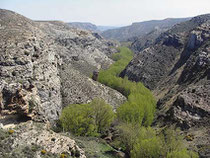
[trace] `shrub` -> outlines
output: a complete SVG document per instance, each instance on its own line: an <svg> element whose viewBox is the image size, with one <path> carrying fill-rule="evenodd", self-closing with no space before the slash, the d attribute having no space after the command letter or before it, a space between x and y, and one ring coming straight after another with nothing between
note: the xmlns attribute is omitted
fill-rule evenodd
<svg viewBox="0 0 210 158"><path fill-rule="evenodd" d="M153 136L153 137L145 139L139 139L138 141L134 146L134 148L131 152L131 157L134 158L160 158L161 156L161 149L162 151L161 145L161 141L159 137Z"/></svg>
<svg viewBox="0 0 210 158"><path fill-rule="evenodd" d="M65 131L70 131L76 135L92 135L94 132L95 134L96 129L94 125L94 120L92 117L92 113L91 108L89 104L72 104L74 105L70 105L63 109L62 113L60 118L62 126Z"/></svg>
<svg viewBox="0 0 210 158"><path fill-rule="evenodd" d="M133 103L127 102L122 105L121 106L121 107L117 109L117 115L119 119L120 120L124 122L131 123L135 124L137 122L140 126L142 123L144 114L144 110L143 107L140 106L134 102Z"/></svg>
<svg viewBox="0 0 210 158"><path fill-rule="evenodd" d="M116 140L119 141L120 141L121 147L123 149L128 153L130 153L131 150L133 150L134 143L135 145L139 134L139 127L129 123L122 123L117 127L119 130L119 139Z"/></svg>
<svg viewBox="0 0 210 158"><path fill-rule="evenodd" d="M153 156L152 157L155 155L160 155L161 149L160 151L161 146L161 142L159 137L156 137L156 132L150 127L141 127L137 125L134 125L130 123L123 123L118 126L118 127L120 135L119 137L122 145L122 147L124 147L126 152L131 154L131 157L137 158L144 157L148 157L149 154Z"/></svg>
<svg viewBox="0 0 210 158"><path fill-rule="evenodd" d="M93 119L94 117L97 132L100 133L104 132L108 127L110 127L111 124L114 118L114 115L112 107L110 105L106 104L104 100L100 99L94 99L90 104L93 114Z"/></svg>
<svg viewBox="0 0 210 158"><path fill-rule="evenodd" d="M67 158L67 155L63 153L60 155L60 158Z"/></svg>
<svg viewBox="0 0 210 158"><path fill-rule="evenodd" d="M188 151L184 145L183 141L183 137L179 135L179 131L178 130L174 130L170 128L162 131L158 134L153 128L149 127L144 127L136 125L134 125L130 123L123 123L119 127L118 126L120 135L118 141L120 140L121 144L121 147L124 148L127 153L130 154L131 158L160 158L164 157L171 158L196 158L198 157L197 153L196 153L192 151Z"/></svg>
<svg viewBox="0 0 210 158"><path fill-rule="evenodd" d="M13 134L14 132L15 131L11 129L7 132L10 134Z"/></svg>
<svg viewBox="0 0 210 158"><path fill-rule="evenodd" d="M105 131L110 125L114 118L114 114L111 106L105 103L105 101L101 99L94 99L91 103L87 104L76 104L70 105L63 109L60 119L62 126L65 131L70 131L74 133L75 135L86 136L95 136Z"/></svg>
<svg viewBox="0 0 210 158"><path fill-rule="evenodd" d="M41 150L41 154L44 155L47 153L46 150Z"/></svg>
<svg viewBox="0 0 210 158"><path fill-rule="evenodd" d="M184 149L180 151L173 151L167 154L167 158L198 158L199 157L197 153L190 151L186 150L188 149Z"/></svg>
<svg viewBox="0 0 210 158"><path fill-rule="evenodd" d="M99 81L100 82L110 87L117 85L118 85L118 81L120 80L118 77L118 76L122 70L126 67L131 60L132 60L133 54L129 49L125 47L121 47L120 49L119 47L120 52L112 55L113 58L116 62L109 67L109 69L100 71L98 79Z"/></svg>

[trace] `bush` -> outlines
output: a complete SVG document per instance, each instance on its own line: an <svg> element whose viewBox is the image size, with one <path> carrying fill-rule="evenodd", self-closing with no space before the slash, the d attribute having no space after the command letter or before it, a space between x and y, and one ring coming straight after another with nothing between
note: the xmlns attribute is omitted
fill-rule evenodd
<svg viewBox="0 0 210 158"><path fill-rule="evenodd" d="M161 141L159 137L153 136L153 137L141 140L139 139L137 144L134 145L134 149L131 152L131 157L134 158L159 158L163 157L161 155Z"/></svg>
<svg viewBox="0 0 210 158"><path fill-rule="evenodd" d="M145 127L134 125L130 123L123 123L119 127L118 126L120 135L118 141L120 140L121 147L132 157L130 158L160 158L164 157L171 158L198 158L198 157L197 153L190 151L188 151L184 145L183 141L183 137L179 135L179 131L178 130L168 129L164 130L159 133L156 132L153 128L149 127Z"/></svg>
<svg viewBox="0 0 210 158"><path fill-rule="evenodd" d="M135 127L133 124L127 123L122 123L117 127L119 130L119 139L116 140L119 141L120 141L121 147L122 149L128 153L130 153L131 150L133 150L134 143L135 145L139 134L139 127L136 125Z"/></svg>
<svg viewBox="0 0 210 158"><path fill-rule="evenodd" d="M7 132L10 134L13 134L15 131L11 129Z"/></svg>
<svg viewBox="0 0 210 158"><path fill-rule="evenodd" d="M110 105L106 104L104 100L100 99L94 99L90 104L93 114L92 116L93 116L95 123L96 127L96 131L99 133L103 133L108 127L110 127L111 124L114 118L114 115L112 107Z"/></svg>
<svg viewBox="0 0 210 158"><path fill-rule="evenodd" d="M70 105L63 109L60 119L62 126L65 131L69 131L75 134L75 135L86 136L94 136L104 132L110 125L112 122L114 118L114 114L111 106L105 103L105 101L101 99L94 99L91 103L87 104L76 104Z"/></svg>
<svg viewBox="0 0 210 158"><path fill-rule="evenodd" d="M60 156L60 158L67 158L67 155L62 153Z"/></svg>
<svg viewBox="0 0 210 158"><path fill-rule="evenodd" d="M46 150L41 150L41 154L44 155L47 153Z"/></svg>
<svg viewBox="0 0 210 158"><path fill-rule="evenodd" d="M177 151L173 151L167 154L167 158L198 158L199 157L197 153L190 151L186 150L188 149L182 149L184 150Z"/></svg>
<svg viewBox="0 0 210 158"><path fill-rule="evenodd" d="M94 120L92 117L92 113L91 108L89 104L72 104L74 105L70 105L63 109L60 119L62 126L65 131L70 131L76 135L92 135L95 133L96 129L94 125Z"/></svg>

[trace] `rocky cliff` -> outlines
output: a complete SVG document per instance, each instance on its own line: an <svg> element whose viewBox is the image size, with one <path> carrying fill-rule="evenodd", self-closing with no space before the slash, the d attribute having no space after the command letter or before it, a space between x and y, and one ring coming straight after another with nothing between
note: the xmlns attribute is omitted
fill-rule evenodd
<svg viewBox="0 0 210 158"><path fill-rule="evenodd" d="M203 156L209 156L209 142L210 116L210 90L209 92L210 84L210 16L208 13L207 15L203 15L193 18L189 21L176 25L171 29L161 34L152 45L138 53L121 74L122 77L126 76L131 80L143 82L147 87L153 90L153 92L159 100L158 103L158 107L157 120L163 124L167 124L175 123L181 128L186 130L196 137L193 141L188 144L193 144L198 147L199 153Z"/></svg>
<svg viewBox="0 0 210 158"><path fill-rule="evenodd" d="M0 12L0 121L2 128L7 128L7 126L23 121L31 120L41 122L53 122L57 120L63 107L69 104L82 103L86 103L97 97L103 98L106 102L116 107L126 100L124 96L112 89L98 83L89 78L93 71L102 68L106 68L114 62L109 58L116 51L114 43L104 40L99 34L72 28L60 21L33 21L29 19L11 11L1 9ZM19 143L27 139L26 135L37 135L32 131L24 131L23 138L19 139L15 142ZM51 135L44 129L43 134ZM40 144L40 141L34 141L35 144Z"/></svg>
<svg viewBox="0 0 210 158"><path fill-rule="evenodd" d="M136 54L137 54L141 51L151 46L155 43L156 38L158 38L161 33L165 32L170 28L166 28L158 29L160 28L155 28L155 29L148 33L144 35L136 37L130 38L129 40L131 43L130 47L132 51Z"/></svg>
<svg viewBox="0 0 210 158"><path fill-rule="evenodd" d="M82 158L86 158L84 151L82 150L77 146L75 141L68 137L62 134L55 133L54 131L50 130L49 126L46 124L30 121L28 121L15 125L9 127L11 128L8 133L4 128L4 130L0 129L0 147L1 145L0 152L0 157L6 157L10 158L14 157L17 158L21 157L28 158L40 158L42 157L51 158L66 157L70 155L75 157Z"/></svg>
<svg viewBox="0 0 210 158"><path fill-rule="evenodd" d="M104 40L100 35L71 28L62 22L35 22L15 13L4 10L0 10L1 36L0 42L1 54L0 63L1 85L1 115L19 114L37 120L53 120L57 119L62 107L72 103L78 103L87 102L96 97L102 97L108 102L113 105L119 105L120 100L124 100L124 97L115 91L91 80L89 77L93 71L99 68L107 68L113 61L108 57L117 50L109 47L114 45L113 44Z"/></svg>

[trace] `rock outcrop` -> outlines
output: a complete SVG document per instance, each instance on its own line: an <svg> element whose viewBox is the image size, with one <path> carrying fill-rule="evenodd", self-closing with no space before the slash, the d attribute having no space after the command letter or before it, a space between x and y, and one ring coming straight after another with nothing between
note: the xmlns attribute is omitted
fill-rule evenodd
<svg viewBox="0 0 210 158"><path fill-rule="evenodd" d="M54 49L53 40L49 37L40 29L36 23L16 13L5 10L0 10L1 27L0 32L0 65L1 87L1 113L7 110L6 114L13 113L17 113L26 116L33 116L32 119L39 120L43 120L47 119L52 120L56 119L61 110L60 80L58 66L60 58L53 49ZM37 112L36 116L32 115Z"/></svg>
<svg viewBox="0 0 210 158"><path fill-rule="evenodd" d="M193 18L189 21L178 24L171 29L161 34L152 45L138 53L121 74L122 77L126 76L131 80L144 82L142 83L153 91L154 95L159 99L158 103L157 122L155 123L160 123L164 125L174 123L178 126L187 131L193 131L193 129L205 126L205 131L201 128L199 132L195 135L197 142L194 142L194 146L199 147L204 145L206 148L209 144L209 142L204 143L200 141L205 136L208 141L210 139L208 135L210 127L210 101L209 103L210 97L210 55L210 16L208 13L207 15L203 15ZM200 155L205 157L209 152L209 148L204 152L199 151Z"/></svg>
<svg viewBox="0 0 210 158"><path fill-rule="evenodd" d="M157 39L159 35L164 32L168 30L170 28L155 28L155 29L145 35L137 37L130 38L129 41L131 42L131 46L130 47L135 54L137 54L143 50L151 46L155 43L156 37Z"/></svg>
<svg viewBox="0 0 210 158"><path fill-rule="evenodd" d="M66 136L56 133L49 129L49 128L46 124L40 123L36 123L32 121L27 121L29 122L22 123L16 126L17 127L13 130L4 129L4 130L0 129L0 134L1 136L4 131L4 133L8 132L10 134L4 138L3 137L0 141L1 148L0 151L0 157L12 157L13 153L16 157L26 157L37 158L45 156L52 157L59 157L63 154L67 156L74 156L80 158L86 158L84 151L79 148L76 144L75 141Z"/></svg>
<svg viewBox="0 0 210 158"><path fill-rule="evenodd" d="M199 18L198 17L194 18L188 22L177 25L169 31L165 32L158 37L155 42L152 46L145 49L134 57L134 58L129 64L126 68L121 74L121 76L127 76L131 80L138 81L142 81L145 85L151 89L155 89L161 80L165 79L165 77L173 74L186 63L191 55L196 53L196 49L200 48L204 44L208 42L208 34L209 24L208 19L209 15L200 16L204 19L200 24L200 20L194 20ZM204 51L198 50L200 54L199 56L203 56L203 51L208 56L208 43ZM188 64L192 63L190 60Z"/></svg>
<svg viewBox="0 0 210 158"><path fill-rule="evenodd" d="M8 139L7 146L4 141L0 144L4 153L0 152L0 156L6 156L1 154L19 154L17 149L21 149L20 158L23 151L26 155L30 150L34 157L38 157L46 152L52 156L57 157L62 153L78 157L85 158L84 152L75 144L75 141L69 138L55 133L49 130L50 124L59 118L62 108L70 104L87 103L97 97L102 98L108 103L116 107L123 103L126 99L122 94L91 79L92 72L102 68L107 68L112 62L111 55L117 51L114 47L117 45L109 41L104 40L99 34L73 28L62 22L58 21L33 21L11 11L0 9L0 128L15 128L15 132L13 136ZM37 150L41 148L45 150L41 152ZM37 126L43 126L40 130Z"/></svg>
<svg viewBox="0 0 210 158"><path fill-rule="evenodd" d="M72 28L60 21L33 21L13 12L0 9L0 56L0 105L1 115L18 115L23 118L31 119L37 121L53 121L57 119L63 107L69 104L78 103L86 103L97 97L103 98L107 102L113 106L117 106L123 102L126 98L116 91L95 82L89 78L93 71L102 68L106 68L114 62L109 58L116 50L112 47L116 45L111 42L104 40L100 35L86 31Z"/></svg>

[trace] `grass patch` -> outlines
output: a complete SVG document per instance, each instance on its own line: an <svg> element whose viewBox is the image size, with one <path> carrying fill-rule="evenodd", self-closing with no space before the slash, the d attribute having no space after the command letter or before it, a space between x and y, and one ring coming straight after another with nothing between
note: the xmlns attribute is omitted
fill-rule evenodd
<svg viewBox="0 0 210 158"><path fill-rule="evenodd" d="M117 158L112 154L115 150L102 139L94 137L81 137L73 136L71 135L70 137L75 140L78 146L85 151L85 154L87 158Z"/></svg>

